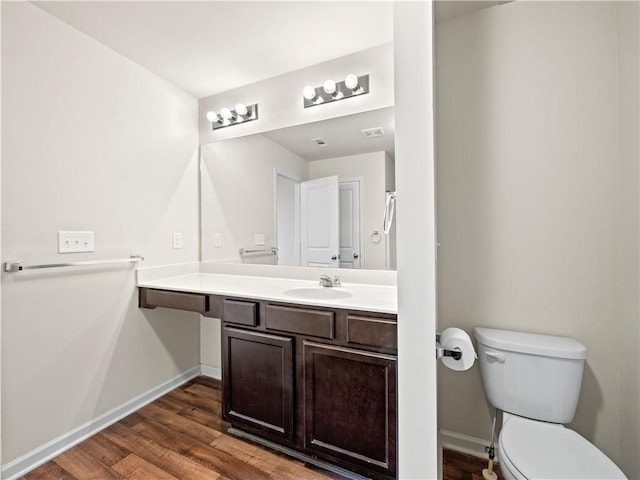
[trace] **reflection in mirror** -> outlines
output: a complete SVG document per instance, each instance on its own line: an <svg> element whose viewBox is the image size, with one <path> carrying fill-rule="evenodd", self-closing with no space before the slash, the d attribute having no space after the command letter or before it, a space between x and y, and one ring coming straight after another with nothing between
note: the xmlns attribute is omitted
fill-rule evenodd
<svg viewBox="0 0 640 480"><path fill-rule="evenodd" d="M395 225L392 221L385 232L385 214L390 192L395 191L394 138L393 106L348 116L203 145L201 149L202 167L201 178L202 260L284 265L376 269L395 269Z"/></svg>

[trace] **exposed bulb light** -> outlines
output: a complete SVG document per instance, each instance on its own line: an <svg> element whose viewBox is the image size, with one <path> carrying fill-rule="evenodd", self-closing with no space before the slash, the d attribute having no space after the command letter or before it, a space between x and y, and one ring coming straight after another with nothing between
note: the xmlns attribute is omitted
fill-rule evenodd
<svg viewBox="0 0 640 480"><path fill-rule="evenodd" d="M321 86L315 87L308 85L303 88L303 107L307 108L349 98L369 93L369 73L359 76L350 72L344 79L338 82L331 79L326 80Z"/></svg>
<svg viewBox="0 0 640 480"><path fill-rule="evenodd" d="M230 109L226 108L223 108L220 110L220 114L223 119L227 120L231 120L235 117L234 116Z"/></svg>
<svg viewBox="0 0 640 480"><path fill-rule="evenodd" d="M347 88L353 91L355 91L358 87L358 77L354 74L350 74L346 76L344 83Z"/></svg>
<svg viewBox="0 0 640 480"><path fill-rule="evenodd" d="M247 107L242 103L237 103L235 107L235 110L238 115L243 117L247 115L248 111Z"/></svg>
<svg viewBox="0 0 640 480"><path fill-rule="evenodd" d="M247 122L253 121L258 119L258 103L248 105L240 102L235 104L234 109L226 108L222 108L216 112L212 110L206 113L206 118L211 124L212 130L215 130Z"/></svg>
<svg viewBox="0 0 640 480"><path fill-rule="evenodd" d="M303 97L308 100L313 101L316 97L316 92L315 88L309 85L308 85L304 87L303 92Z"/></svg>
<svg viewBox="0 0 640 480"><path fill-rule="evenodd" d="M208 111L206 115L207 120L212 123L216 123L220 122L220 119L217 113L213 111Z"/></svg>
<svg viewBox="0 0 640 480"><path fill-rule="evenodd" d="M324 92L330 95L331 95L335 94L336 90L336 84L334 80L329 79L324 82L323 87Z"/></svg>

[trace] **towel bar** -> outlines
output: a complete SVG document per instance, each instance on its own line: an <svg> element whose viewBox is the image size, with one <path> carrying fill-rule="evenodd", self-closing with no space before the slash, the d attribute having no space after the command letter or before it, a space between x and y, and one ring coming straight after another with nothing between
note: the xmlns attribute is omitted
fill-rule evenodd
<svg viewBox="0 0 640 480"><path fill-rule="evenodd" d="M124 259L102 260L83 261L49 264L27 265L22 265L20 261L8 261L4 263L3 270L6 272L16 272L26 270L78 266L87 266L111 264L124 263L137 263L144 260L144 257L140 255L132 255L128 258Z"/></svg>

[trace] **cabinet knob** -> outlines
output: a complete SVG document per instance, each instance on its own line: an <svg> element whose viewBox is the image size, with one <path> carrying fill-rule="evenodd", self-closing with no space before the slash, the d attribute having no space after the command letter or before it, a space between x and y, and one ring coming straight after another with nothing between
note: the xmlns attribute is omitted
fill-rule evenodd
<svg viewBox="0 0 640 480"><path fill-rule="evenodd" d="M331 258L332 261L338 260L336 259L339 258L335 255L334 254Z"/></svg>
<svg viewBox="0 0 640 480"><path fill-rule="evenodd" d="M353 256L354 259L358 259L359 257L358 253L354 253Z"/></svg>

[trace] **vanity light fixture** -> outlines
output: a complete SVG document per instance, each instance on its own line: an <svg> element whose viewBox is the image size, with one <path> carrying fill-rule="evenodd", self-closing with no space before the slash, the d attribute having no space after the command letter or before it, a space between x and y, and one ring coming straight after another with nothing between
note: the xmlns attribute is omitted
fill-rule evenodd
<svg viewBox="0 0 640 480"><path fill-rule="evenodd" d="M237 103L234 109L224 108L220 109L219 113L212 111L208 111L206 115L207 120L211 122L213 130L258 119L258 104L248 105L248 106L242 103Z"/></svg>
<svg viewBox="0 0 640 480"><path fill-rule="evenodd" d="M369 93L369 74L358 76L354 74L348 74L344 81L336 82L331 79L326 80L321 87L314 87L310 85L305 86L303 90L303 106L305 108L344 99L363 94Z"/></svg>

